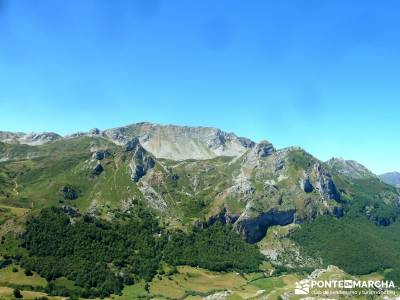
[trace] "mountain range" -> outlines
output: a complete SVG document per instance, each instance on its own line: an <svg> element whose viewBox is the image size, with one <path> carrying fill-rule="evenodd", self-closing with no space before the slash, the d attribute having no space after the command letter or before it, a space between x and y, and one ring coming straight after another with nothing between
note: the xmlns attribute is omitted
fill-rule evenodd
<svg viewBox="0 0 400 300"><path fill-rule="evenodd" d="M399 201L396 191L379 182L379 178L359 163L338 158L323 163L300 148L292 147L278 150L268 141L255 142L215 128L136 123L132 125L104 130L94 129L88 132L80 132L63 137L55 133L49 132L27 134L23 133L0 132L0 159L3 163L2 171L3 182L0 199L3 203L27 207L42 207L64 201L80 210L103 216L110 212L110 208L127 207L135 200L142 200L170 221L184 224L195 222L209 222L221 217L224 222L234 223L241 235L251 242L258 242L264 235L269 226L303 222L325 214L341 215L344 203L354 197L355 181L350 186L345 179L356 181L371 181L383 190L375 196L383 198L385 202L393 204ZM77 198L69 201L60 191L68 186ZM36 192L39 184L41 193ZM10 177L10 167L14 172Z"/></svg>
<svg viewBox="0 0 400 300"><path fill-rule="evenodd" d="M117 222L121 215L136 214L138 208L155 216L158 224L167 231L191 232L195 228L206 230L217 224L228 226L246 242L256 246L267 262L286 268L316 268L334 263L338 256L322 246L318 248L312 241L328 245L338 232L329 234L319 232L328 223L352 232L365 228L356 238L363 244L368 239L372 243L389 245L386 251L397 252L397 241L389 232L397 223L400 202L399 173L377 176L356 161L333 158L325 162L319 160L299 147L277 149L268 141L257 142L214 128L139 123L105 130L94 129L65 136L50 132L36 133L24 133L0 132L0 204L6 212L1 220L0 237L27 231L26 218L14 213L16 208L23 210L25 215L34 215L51 207L60 207L71 220L85 216L109 222ZM369 273L379 268L365 259L360 263L356 258L352 264L343 257L335 264L351 273ZM386 254L379 246L371 248L378 264ZM380 268L390 268L397 264L398 256L383 262ZM40 274L41 267L26 258L32 268ZM354 246L355 255L363 250ZM336 241L338 250L343 246L340 241Z"/></svg>

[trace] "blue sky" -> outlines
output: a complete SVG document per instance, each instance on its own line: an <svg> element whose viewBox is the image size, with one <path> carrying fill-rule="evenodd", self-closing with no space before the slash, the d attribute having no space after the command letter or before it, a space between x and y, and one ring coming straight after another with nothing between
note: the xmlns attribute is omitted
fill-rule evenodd
<svg viewBox="0 0 400 300"><path fill-rule="evenodd" d="M378 173L400 169L400 121L400 34L399 1L322 1L318 0L234 1L139 0L125 1L111 0L60 1L0 0L0 130L21 131L53 131L64 134L96 127L103 129L141 121L218 127L257 140L268 139L278 147L298 145L323 160L336 156L357 160Z"/></svg>

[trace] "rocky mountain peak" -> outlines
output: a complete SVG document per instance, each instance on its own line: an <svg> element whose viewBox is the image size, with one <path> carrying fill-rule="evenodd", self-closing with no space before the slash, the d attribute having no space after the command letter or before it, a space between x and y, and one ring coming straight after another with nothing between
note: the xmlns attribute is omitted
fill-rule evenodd
<svg viewBox="0 0 400 300"><path fill-rule="evenodd" d="M275 150L272 144L269 142L265 140L261 141L255 146L255 152L259 158L265 157L271 155Z"/></svg>
<svg viewBox="0 0 400 300"><path fill-rule="evenodd" d="M137 137L144 148L158 158L165 158L175 160L198 159L208 159L220 156L240 156L248 149L254 147L254 142L246 138L241 138L232 133L228 133L216 128L210 127L195 127L171 125L162 125L144 122L117 128L109 129L102 132L103 136L108 138L118 144L124 144L133 138Z"/></svg>
<svg viewBox="0 0 400 300"><path fill-rule="evenodd" d="M253 164L257 164L257 162L261 159L269 156L275 152L275 149L273 145L269 142L265 140L263 140L253 146L249 152L246 155L245 159L248 163Z"/></svg>
<svg viewBox="0 0 400 300"><path fill-rule="evenodd" d="M354 178L375 177L377 176L373 174L373 173L364 166L356 161L352 160L346 160L342 158L332 158L326 162L333 170L343 175L345 175Z"/></svg>

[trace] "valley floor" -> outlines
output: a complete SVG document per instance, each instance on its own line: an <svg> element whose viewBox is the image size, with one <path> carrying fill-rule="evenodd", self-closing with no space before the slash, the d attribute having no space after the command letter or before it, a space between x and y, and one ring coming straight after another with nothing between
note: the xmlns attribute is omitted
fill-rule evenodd
<svg viewBox="0 0 400 300"><path fill-rule="evenodd" d="M141 282L125 287L121 295L114 295L105 299L112 300L153 299L165 300L170 299L182 299L193 300L197 299L216 300L267 299L319 299L323 298L338 299L337 295L320 295L313 298L307 298L307 296L294 294L295 284L301 280L307 278L307 275L293 274L283 274L279 276L267 276L268 271L261 273L242 274L230 272L225 273L213 272L204 269L185 266L179 266L174 274L168 275L158 275L149 283ZM44 287L48 282L35 273L31 276L24 275L24 270L17 266L10 265L0 270L0 300L15 299L13 295L13 287L20 286ZM383 280L383 274L377 273L356 277L347 274L336 267L330 266L326 269L315 270L308 278L312 277L319 280L339 280L343 279L366 280ZM20 288L23 299L69 299L64 297L51 297L42 292L28 290ZM395 293L387 296L379 295L372 296L345 297L360 299L395 299ZM74 284L66 279L60 278L54 283L62 285Z"/></svg>

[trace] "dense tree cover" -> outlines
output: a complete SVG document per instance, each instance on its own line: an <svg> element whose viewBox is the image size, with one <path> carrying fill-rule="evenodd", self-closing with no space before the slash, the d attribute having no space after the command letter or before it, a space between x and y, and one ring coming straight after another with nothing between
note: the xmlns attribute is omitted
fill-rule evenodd
<svg viewBox="0 0 400 300"><path fill-rule="evenodd" d="M366 274L371 272L388 268L392 268L399 265L400 253L400 243L395 239L396 235L390 231L395 224L385 227L381 227L377 226L365 217L357 217L349 215L341 219L337 219L331 216L323 216L318 218L310 224L305 224L297 231L292 234L292 238L297 242L306 253L313 256L319 256L323 258L325 264L333 264L339 266L347 272L354 274Z"/></svg>
<svg viewBox="0 0 400 300"><path fill-rule="evenodd" d="M71 219L62 209L54 208L44 209L36 216L28 220L22 244L28 251L29 255L25 255L20 258L20 263L25 269L35 271L47 279L50 283L46 291L51 294L67 296L78 295L85 297L96 296L106 296L113 293L120 293L124 284L132 284L136 278L142 278L148 281L156 274L162 260L174 265L186 264L218 271L228 271L233 270L242 272L258 270L258 266L262 258L256 246L248 244L230 227L222 225L214 225L205 229L195 228L190 233L162 231L154 217L144 209L139 209L130 216L125 215L119 216L117 220L110 222L96 218L85 216ZM75 282L77 288L73 291L54 285L52 281L60 277L65 277Z"/></svg>
<svg viewBox="0 0 400 300"><path fill-rule="evenodd" d="M262 258L257 247L249 244L242 240L238 234L233 231L231 227L219 224L215 224L205 229L194 228L192 232L188 234L182 233L177 233L171 237L164 250L166 261L171 264L176 265L182 264L194 266L198 266L212 270L219 271L257 271Z"/></svg>
<svg viewBox="0 0 400 300"><path fill-rule="evenodd" d="M348 220L355 219L362 219L366 217L377 225L383 226L387 226L393 223L397 220L400 215L400 209L397 205L393 204L386 204L384 200L379 198L374 198L356 197L353 201L346 206L346 215Z"/></svg>
<svg viewBox="0 0 400 300"><path fill-rule="evenodd" d="M61 209L51 208L42 210L39 216L31 219L27 222L27 230L23 237L23 246L29 250L29 255L22 258L21 263L24 268L34 270L50 281L62 276L74 281L79 286L83 287L86 291L90 291L90 295L103 296L113 293L119 293L122 289L124 282L131 283L134 275L148 280L152 278L156 271L161 258L161 250L162 242L156 238L159 228L155 219L143 210L140 217L131 217L121 222L109 222L89 217L71 220Z"/></svg>

